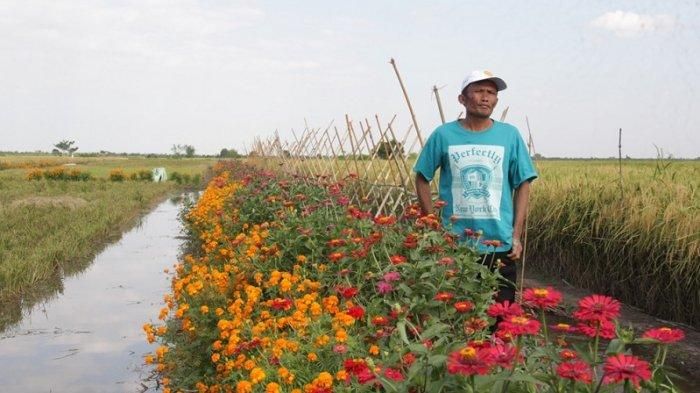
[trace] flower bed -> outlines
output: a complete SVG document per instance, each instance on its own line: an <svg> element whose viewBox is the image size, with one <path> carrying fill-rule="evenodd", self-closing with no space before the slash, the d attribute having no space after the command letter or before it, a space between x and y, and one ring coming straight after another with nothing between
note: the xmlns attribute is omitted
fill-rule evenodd
<svg viewBox="0 0 700 393"><path fill-rule="evenodd" d="M219 175L212 180L197 204L185 215L189 231L199 250L184 257L176 269L166 307L159 314L164 324L143 326L149 341L162 343L145 361L156 364L165 392L329 392L333 391L452 392L517 392L524 391L579 392L612 391L617 385L629 390L640 387L655 391L674 391L663 366L668 345L684 335L675 329L662 328L647 332L641 340L614 324L620 303L608 297L596 295L583 299L574 315L579 325L546 326L545 309L557 306L562 296L550 288L528 289L523 295L524 304L491 304L500 277L489 269L500 261L480 264L471 248L474 242L498 239L480 239L476 231L460 237L444 232L435 216L420 217L417 207L410 208L400 217L372 215L362 201L350 201L343 193L344 183L281 178L233 163L218 164ZM659 346L655 360L650 363L631 354L628 348L642 343ZM602 342L608 347L601 353Z"/></svg>

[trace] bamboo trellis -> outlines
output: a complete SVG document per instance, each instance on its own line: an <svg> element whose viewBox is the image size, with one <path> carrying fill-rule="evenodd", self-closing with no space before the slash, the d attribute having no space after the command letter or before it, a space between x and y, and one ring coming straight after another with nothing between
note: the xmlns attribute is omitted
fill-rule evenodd
<svg viewBox="0 0 700 393"><path fill-rule="evenodd" d="M415 202L415 176L412 170L413 163L407 154L423 147L422 139L412 123L404 132L398 131L395 124L396 114L387 122L383 122L376 113L373 119L351 120L349 116L345 116L345 127L339 129L333 122L324 128L311 128L307 125L300 136L292 130L294 141L283 141L277 131L267 139L255 138L249 157L254 165L287 173L305 182L318 181L344 182L353 185L346 189L351 203L368 202L375 207L374 214L399 214L410 204Z"/></svg>

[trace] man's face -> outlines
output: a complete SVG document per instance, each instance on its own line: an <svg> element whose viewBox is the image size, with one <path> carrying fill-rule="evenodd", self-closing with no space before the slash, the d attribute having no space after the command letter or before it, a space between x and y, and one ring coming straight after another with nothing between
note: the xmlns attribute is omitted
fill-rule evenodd
<svg viewBox="0 0 700 393"><path fill-rule="evenodd" d="M458 100L465 107L467 115L478 118L490 118L491 115L498 101L498 91L495 83L487 80L471 83L465 88L462 94L459 95Z"/></svg>

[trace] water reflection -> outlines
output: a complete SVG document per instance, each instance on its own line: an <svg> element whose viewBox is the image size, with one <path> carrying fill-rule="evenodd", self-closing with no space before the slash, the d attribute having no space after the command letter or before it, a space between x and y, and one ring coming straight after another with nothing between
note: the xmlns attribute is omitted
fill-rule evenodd
<svg viewBox="0 0 700 393"><path fill-rule="evenodd" d="M22 312L22 306L3 311L4 317L13 318L23 317L22 321L0 335L0 379L3 392L135 392L147 390L148 386L143 384L151 372L143 367L142 356L153 349L146 343L141 328L142 324L155 318L162 305L162 295L168 291L169 280L162 270L176 263L181 242L181 225L177 218L182 202L165 201L143 219L142 225L124 234L120 240L103 251L88 268L63 281L59 279L49 293L53 298Z"/></svg>

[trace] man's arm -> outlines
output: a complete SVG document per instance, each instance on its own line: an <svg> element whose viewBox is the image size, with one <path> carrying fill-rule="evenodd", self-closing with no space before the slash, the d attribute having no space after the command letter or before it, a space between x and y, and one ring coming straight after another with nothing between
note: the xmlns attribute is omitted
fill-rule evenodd
<svg viewBox="0 0 700 393"><path fill-rule="evenodd" d="M431 191L429 182L421 173L417 173L415 178L416 188L416 192L418 199L419 204L424 215L433 213L433 209L431 197Z"/></svg>
<svg viewBox="0 0 700 393"><path fill-rule="evenodd" d="M530 185L530 181L525 181L515 190L514 199L514 210L513 241L512 250L508 257L514 260L518 260L521 258L523 249L521 242L521 238L523 231L527 214L527 210L529 197Z"/></svg>

